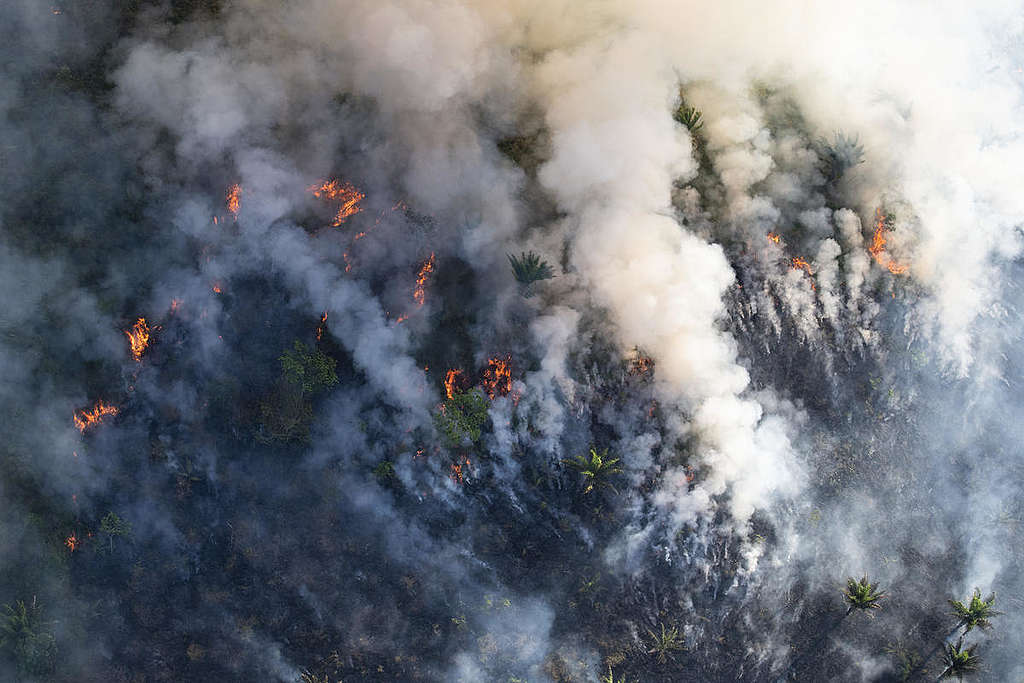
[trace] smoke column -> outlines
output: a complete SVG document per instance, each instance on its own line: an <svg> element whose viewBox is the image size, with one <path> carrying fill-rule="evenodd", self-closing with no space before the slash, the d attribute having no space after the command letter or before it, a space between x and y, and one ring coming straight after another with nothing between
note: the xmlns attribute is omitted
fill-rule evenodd
<svg viewBox="0 0 1024 683"><path fill-rule="evenodd" d="M0 457L0 676L6 680L105 681L614 681L935 680L957 646L979 657L978 680L1014 680L1021 668L1022 429L1020 320L1024 56L1020 7L1013 3L869 2L840 7L788 1L758 8L742 2L422 2L186 0L41 4L14 0L0 9L0 285L0 395L6 408ZM959 626L949 601L966 599L996 594L992 628ZM864 576L885 596L854 610L841 592Z"/></svg>

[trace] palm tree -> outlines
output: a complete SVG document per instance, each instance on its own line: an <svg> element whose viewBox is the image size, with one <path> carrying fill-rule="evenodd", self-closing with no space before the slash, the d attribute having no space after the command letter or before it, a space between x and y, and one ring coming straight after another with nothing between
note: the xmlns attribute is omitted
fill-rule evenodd
<svg viewBox="0 0 1024 683"><path fill-rule="evenodd" d="M976 672L980 665L980 658L973 653L977 647L976 643L963 650L963 637L961 637L956 644L946 644L943 656L944 669L939 679L955 678L962 681L965 674Z"/></svg>
<svg viewBox="0 0 1024 683"><path fill-rule="evenodd" d="M865 575L859 581L852 578L848 579L846 588L843 592L844 599L849 606L847 616L855 610L861 610L880 609L879 601L887 595L884 591L878 591L878 583L871 583Z"/></svg>
<svg viewBox="0 0 1024 683"><path fill-rule="evenodd" d="M958 626L966 626L964 633L968 633L976 626L984 630L989 630L992 626L989 619L1002 613L994 610L995 593L990 594L986 599L982 601L980 589L975 588L970 600L967 604L956 600L948 600L953 609L953 615L959 619Z"/></svg>
<svg viewBox="0 0 1024 683"><path fill-rule="evenodd" d="M685 126L692 133L694 133L703 126L702 113L694 107L680 104L673 116L675 120Z"/></svg>
<svg viewBox="0 0 1024 683"><path fill-rule="evenodd" d="M564 461L567 465L581 473L587 482L584 494L591 492L594 488L607 486L617 493L617 489L607 480L612 476L622 472L622 468L617 466L619 458L608 458L608 448L603 449L600 453L591 447L588 456L580 455L570 460Z"/></svg>
<svg viewBox="0 0 1024 683"><path fill-rule="evenodd" d="M627 680L625 676L621 678L616 678L613 673L611 666L609 664L608 673L599 678L600 683L627 683Z"/></svg>
<svg viewBox="0 0 1024 683"><path fill-rule="evenodd" d="M554 274L552 267L545 261L541 261L540 257L532 251L528 253L524 252L518 258L511 254L507 254L516 281L521 285L523 297L529 298L532 294L531 285L535 282L553 278Z"/></svg>
<svg viewBox="0 0 1024 683"><path fill-rule="evenodd" d="M656 656L659 663L664 664L673 657L673 652L685 649L683 644L684 639L679 632L676 626L667 629L663 622L660 626L660 634L648 629L648 632L651 638L651 647L647 652Z"/></svg>

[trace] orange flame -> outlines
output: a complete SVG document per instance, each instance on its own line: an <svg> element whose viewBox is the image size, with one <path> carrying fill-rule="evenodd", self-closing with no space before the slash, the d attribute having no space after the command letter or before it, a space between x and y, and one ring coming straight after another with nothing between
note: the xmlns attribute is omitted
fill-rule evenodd
<svg viewBox="0 0 1024 683"><path fill-rule="evenodd" d="M211 288L214 293L221 294L222 292L222 288L221 283L218 281L213 283Z"/></svg>
<svg viewBox="0 0 1024 683"><path fill-rule="evenodd" d="M813 277L813 272L809 263L803 257L793 257L791 260L791 268L795 270L801 270L805 271L808 277L811 278L810 282L812 290L816 290L816 286Z"/></svg>
<svg viewBox="0 0 1024 683"><path fill-rule="evenodd" d="M64 542L71 552L74 552L77 547L80 543L74 533L66 538Z"/></svg>
<svg viewBox="0 0 1024 683"><path fill-rule="evenodd" d="M429 257L422 265L417 275L416 286L413 293L413 298L420 307L425 304L425 289L427 281L430 275L434 271L435 255L433 251Z"/></svg>
<svg viewBox="0 0 1024 683"><path fill-rule="evenodd" d="M322 315L320 320L320 324L317 328L316 333L316 337L317 341L321 341L323 331L328 317L328 312L324 311Z"/></svg>
<svg viewBox="0 0 1024 683"><path fill-rule="evenodd" d="M453 399L457 388L457 383L461 383L462 371L457 369L449 369L446 373L444 383L447 399Z"/></svg>
<svg viewBox="0 0 1024 683"><path fill-rule="evenodd" d="M868 248L869 252L878 264L884 266L893 274L899 275L906 273L909 267L908 265L898 263L892 259L885 249L886 244L887 218L886 214L880 209L876 209L875 226L871 244Z"/></svg>
<svg viewBox="0 0 1024 683"><path fill-rule="evenodd" d="M73 416L73 420L75 425L83 434L87 428L101 423L106 416L117 415L119 411L115 406L107 405L101 400L94 406L92 410L81 410L76 412Z"/></svg>
<svg viewBox="0 0 1024 683"><path fill-rule="evenodd" d="M226 205L229 212L231 212L236 220L240 209L240 196L242 192L242 187L236 183L231 185L226 196Z"/></svg>
<svg viewBox="0 0 1024 683"><path fill-rule="evenodd" d="M781 237L779 234L772 232L767 232L767 239L779 245L781 241Z"/></svg>
<svg viewBox="0 0 1024 683"><path fill-rule="evenodd" d="M146 322L145 318L140 317L130 330L124 331L129 340L131 353L133 357L137 362L141 361L141 357L148 346L150 338L150 328Z"/></svg>
<svg viewBox="0 0 1024 683"><path fill-rule="evenodd" d="M366 195L350 183L332 179L307 188L316 198L340 202L340 206L335 216L332 226L339 227L351 216L364 210L359 205Z"/></svg>
<svg viewBox="0 0 1024 683"><path fill-rule="evenodd" d="M457 483L461 484L464 483L464 478L471 466L470 458L466 457L463 462L454 464L451 465L451 479Z"/></svg>
<svg viewBox="0 0 1024 683"><path fill-rule="evenodd" d="M653 359L645 354L638 348L634 348L632 355L628 358L628 374L635 376L647 376L653 373L655 364Z"/></svg>
<svg viewBox="0 0 1024 683"><path fill-rule="evenodd" d="M505 358L497 357L488 360L488 366L484 372L482 382L485 391L491 400L499 396L507 396L512 389L511 366L511 356L507 354Z"/></svg>
<svg viewBox="0 0 1024 683"><path fill-rule="evenodd" d="M398 316L395 321L396 324L400 324L405 321L409 318L409 314L403 313Z"/></svg>

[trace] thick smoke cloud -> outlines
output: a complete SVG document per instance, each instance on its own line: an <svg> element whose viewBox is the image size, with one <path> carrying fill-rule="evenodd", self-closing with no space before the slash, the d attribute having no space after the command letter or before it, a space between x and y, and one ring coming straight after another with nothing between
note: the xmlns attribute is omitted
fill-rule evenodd
<svg viewBox="0 0 1024 683"><path fill-rule="evenodd" d="M18 0L0 9L0 287L0 391L6 410L0 518L0 676L13 680L598 680L920 680L941 673L941 647L957 638L947 599L997 592L996 636L972 630L989 680L1019 677L1021 441L1019 284L1021 19L1012 3L864 3L848 6L574 2L173 2L42 5ZM876 620L845 614L837 589L865 574L888 592ZM517 283L509 262L530 252L545 262L553 278ZM149 347L133 358L126 334L139 317L148 321ZM349 215L322 187L332 179L354 198ZM116 410L87 428L73 422L103 405Z"/></svg>

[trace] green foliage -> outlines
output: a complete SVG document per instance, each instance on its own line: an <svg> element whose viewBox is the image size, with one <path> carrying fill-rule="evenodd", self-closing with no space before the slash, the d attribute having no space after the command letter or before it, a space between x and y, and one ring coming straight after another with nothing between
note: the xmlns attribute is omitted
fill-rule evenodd
<svg viewBox="0 0 1024 683"><path fill-rule="evenodd" d="M886 647L885 652L895 657L898 663L897 674L899 681L908 681L923 663L923 659L916 651L910 650L904 646L902 642L896 642Z"/></svg>
<svg viewBox="0 0 1024 683"><path fill-rule="evenodd" d="M383 482L395 479L396 475L394 467L390 461L380 461L380 463L374 468L373 473L377 479Z"/></svg>
<svg viewBox="0 0 1024 683"><path fill-rule="evenodd" d="M600 683L627 683L627 678L624 676L620 678L616 678L613 673L611 665L610 667L609 665L607 674L604 675L599 678Z"/></svg>
<svg viewBox="0 0 1024 683"><path fill-rule="evenodd" d="M328 356L318 349L311 349L296 339L292 351L287 351L279 358L282 368L283 377L289 382L301 387L303 394L312 394L322 389L337 383L338 379L336 372L336 360Z"/></svg>
<svg viewBox="0 0 1024 683"><path fill-rule="evenodd" d="M4 604L3 613L0 617L0 649L12 656L21 672L36 675L46 674L53 671L56 658L56 641L52 633L46 630L49 624L42 621L39 608L34 600L28 607L23 601L17 601L14 606Z"/></svg>
<svg viewBox="0 0 1024 683"><path fill-rule="evenodd" d="M843 592L844 599L849 606L848 615L856 609L863 610L880 609L879 601L885 597L886 593L878 590L878 584L870 582L865 575L859 581L852 578L848 579L846 588Z"/></svg>
<svg viewBox="0 0 1024 683"><path fill-rule="evenodd" d="M109 547L112 552L113 548L113 541L114 537L126 537L130 536L132 527L130 523L123 521L118 515L111 511L102 518L99 531L109 536Z"/></svg>
<svg viewBox="0 0 1024 683"><path fill-rule="evenodd" d="M703 126L702 113L694 107L688 106L681 102L673 115L674 120L683 125L693 134Z"/></svg>
<svg viewBox="0 0 1024 683"><path fill-rule="evenodd" d="M552 267L545 261L541 260L540 256L532 251L528 253L524 252L518 258L511 254L507 254L515 279L522 286L524 298L532 296L531 285L535 282L553 278L554 274Z"/></svg>
<svg viewBox="0 0 1024 683"><path fill-rule="evenodd" d="M955 645L951 643L946 645L943 654L943 661L944 669L939 678L941 679L956 678L961 681L966 674L977 672L980 665L980 658L974 653L977 648L976 644L964 649L962 636Z"/></svg>
<svg viewBox="0 0 1024 683"><path fill-rule="evenodd" d="M309 440L309 433L313 418L312 396L324 389L339 382L336 372L337 361L318 349L311 349L296 339L292 350L286 351L279 359L283 370L274 390L260 405L261 423L256 435L257 440L263 442L303 442Z"/></svg>
<svg viewBox="0 0 1024 683"><path fill-rule="evenodd" d="M685 649L684 644L684 637L680 633L677 627L673 626L668 629L663 622L660 626L660 634L648 629L648 633L650 638L650 647L647 652L648 654L655 655L659 664L664 664L670 659L674 658L674 653Z"/></svg>
<svg viewBox="0 0 1024 683"><path fill-rule="evenodd" d="M465 392L457 392L443 403L434 414L435 427L443 434L449 445L454 446L460 445L467 441L474 443L481 437L483 427L488 417L488 405L482 394L477 389Z"/></svg>
<svg viewBox="0 0 1024 683"><path fill-rule="evenodd" d="M863 162L864 156L864 150L857 136L849 137L837 131L831 143L824 139L818 140L818 153L824 163L826 177L831 182L837 181L851 168Z"/></svg>
<svg viewBox="0 0 1024 683"><path fill-rule="evenodd" d="M969 632L976 626L984 630L992 628L990 618L1003 614L993 609L996 594L991 594L982 601L980 588L975 588L970 600L966 604L957 600L948 600L953 609L953 615L959 619L959 624L965 626L965 633Z"/></svg>
<svg viewBox="0 0 1024 683"><path fill-rule="evenodd" d="M622 469L618 466L619 458L609 458L607 447L599 453L592 447L589 451L589 455L579 455L572 459L564 461L566 465L582 474L586 483L584 494L590 493L594 488L606 487L611 488L613 492L617 492L609 480L613 476L621 473Z"/></svg>

